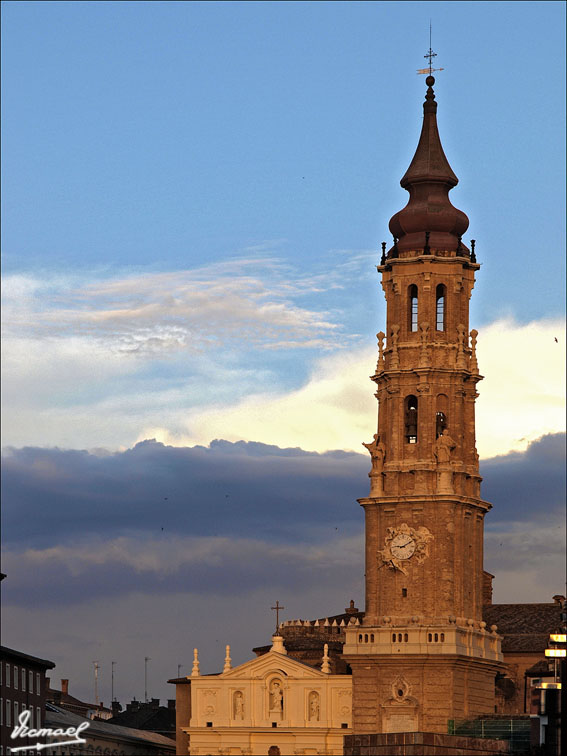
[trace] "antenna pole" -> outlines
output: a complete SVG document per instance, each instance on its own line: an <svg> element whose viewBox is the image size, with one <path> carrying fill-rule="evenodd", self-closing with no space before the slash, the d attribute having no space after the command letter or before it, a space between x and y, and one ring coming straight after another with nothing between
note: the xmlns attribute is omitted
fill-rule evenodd
<svg viewBox="0 0 567 756"><path fill-rule="evenodd" d="M116 663L117 662L113 661L111 663L111 703L115 701L114 694L114 667Z"/></svg>
<svg viewBox="0 0 567 756"><path fill-rule="evenodd" d="M145 693L144 700L146 704L148 702L147 687L147 662L151 660L150 657L145 656L144 660L144 664L145 668L144 674L145 688Z"/></svg>
<svg viewBox="0 0 567 756"><path fill-rule="evenodd" d="M98 661L93 661L94 669L94 681L95 703L98 708L99 703L98 690L98 674L99 666Z"/></svg>

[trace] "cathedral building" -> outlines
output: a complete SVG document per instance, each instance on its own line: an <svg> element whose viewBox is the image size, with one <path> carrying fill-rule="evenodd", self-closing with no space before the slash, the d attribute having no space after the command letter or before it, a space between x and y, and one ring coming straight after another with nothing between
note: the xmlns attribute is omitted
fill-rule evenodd
<svg viewBox="0 0 567 756"><path fill-rule="evenodd" d="M408 204L390 219L391 247L383 243L379 271L387 305L386 331L378 333L378 359L373 376L378 404L377 432L366 446L371 458L369 495L358 500L365 512L365 612L359 611L352 600L344 614L320 620L286 621L279 626L272 645L253 649L259 657L233 670L228 664L220 675L199 676L197 664L191 677L169 680L178 686L178 752L203 753L342 753L341 736L345 735L345 753L394 753L422 753L427 741L435 753L507 753L505 740L481 741L472 736L455 745L456 724L502 714L524 717L530 730L531 680L539 682L549 633L558 628L564 596L553 596L553 604L492 604L492 576L483 569L484 519L492 505L481 498L481 481L475 438L475 403L480 375L476 354L477 330L469 330L469 302L478 269L474 240L462 241L469 224L466 214L452 205L448 193L459 182L444 153L437 127L434 79L429 70L418 148L400 184L409 194ZM279 699L272 689L278 683Z"/></svg>

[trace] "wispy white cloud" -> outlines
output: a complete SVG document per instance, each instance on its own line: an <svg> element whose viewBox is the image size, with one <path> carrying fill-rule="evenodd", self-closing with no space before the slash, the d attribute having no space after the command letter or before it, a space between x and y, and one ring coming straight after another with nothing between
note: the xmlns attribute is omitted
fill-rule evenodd
<svg viewBox="0 0 567 756"><path fill-rule="evenodd" d="M300 274L283 261L260 253L187 271L129 275L93 281L48 276L41 280L23 276L8 276L4 285L3 443L119 448L151 436L170 444L206 444L213 438L253 440L320 451L336 448L361 450L361 442L374 433L377 408L369 378L376 361L375 347L360 347L360 339L341 326L341 312L319 306L330 294L369 269L373 253L334 251L328 270ZM522 326L507 318L480 329L478 351L483 380L477 405L477 440L480 455L485 458L514 449L525 449L529 441L546 433L563 431L565 342L563 322L542 320ZM277 362L278 354L307 351L311 362L296 357L296 365L283 370ZM290 389L289 373L297 368L300 375L308 374L301 387Z"/></svg>
<svg viewBox="0 0 567 756"><path fill-rule="evenodd" d="M111 352L160 354L178 350L197 352L234 343L277 348L280 341L286 347L291 340L295 347L329 346L328 339L340 328L328 311L300 306L295 299L320 292L334 285L322 276L301 275L277 259L257 257L210 264L199 269L170 272L139 274L81 283L75 279L48 278L43 281L20 275L6 277L3 288L4 336L21 339L86 337L102 344Z"/></svg>

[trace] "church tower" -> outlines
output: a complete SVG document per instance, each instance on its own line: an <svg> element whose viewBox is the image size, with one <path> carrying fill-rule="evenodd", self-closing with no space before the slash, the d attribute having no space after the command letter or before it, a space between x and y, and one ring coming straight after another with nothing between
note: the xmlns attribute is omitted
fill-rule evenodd
<svg viewBox="0 0 567 756"><path fill-rule="evenodd" d="M480 479L475 441L475 413L476 385L481 379L475 354L477 331L469 331L469 302L478 266L472 241L470 250L461 240L469 224L467 216L452 205L448 192L459 182L445 156L437 129L434 77L427 76L422 130L417 149L400 185L409 192L408 204L391 218L389 226L395 241L388 251L383 243L380 273L387 303L386 333L378 333L378 362L373 376L379 407L378 431L371 443L365 444L371 455L370 496L359 500L365 511L366 555L366 610L362 627L348 626L343 654L353 673L353 734L414 731L447 733L451 721L494 713L496 673L503 668L499 634L482 620L483 521L491 505L480 498Z"/></svg>

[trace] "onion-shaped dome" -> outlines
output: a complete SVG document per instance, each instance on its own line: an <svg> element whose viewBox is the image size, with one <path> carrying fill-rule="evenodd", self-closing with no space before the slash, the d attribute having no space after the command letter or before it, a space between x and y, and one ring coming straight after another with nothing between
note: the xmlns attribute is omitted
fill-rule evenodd
<svg viewBox="0 0 567 756"><path fill-rule="evenodd" d="M430 75L426 78L427 92L423 107L424 111L423 125L417 149L409 167L400 183L410 194L408 204L392 217L389 224L390 231L397 240L397 254L412 251L421 254L424 249L431 252L446 251L454 254L458 250L460 255L468 255L468 250L460 241L469 224L467 216L452 205L448 193L459 181L450 166L442 147L438 131L436 117L437 106L433 89L434 77Z"/></svg>

